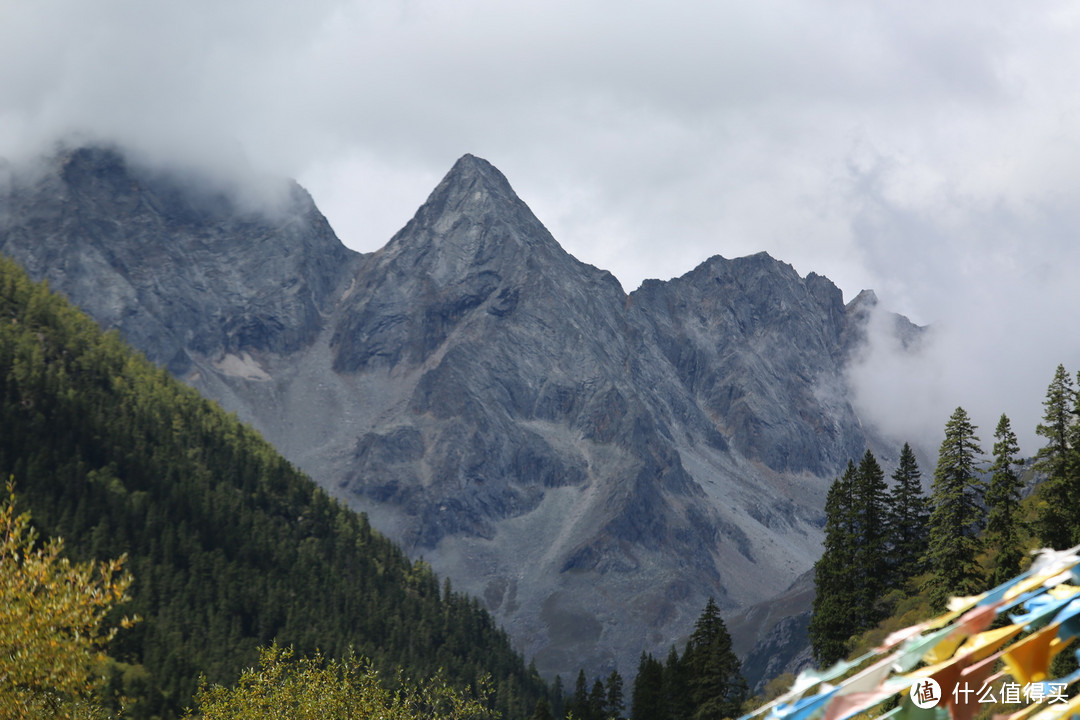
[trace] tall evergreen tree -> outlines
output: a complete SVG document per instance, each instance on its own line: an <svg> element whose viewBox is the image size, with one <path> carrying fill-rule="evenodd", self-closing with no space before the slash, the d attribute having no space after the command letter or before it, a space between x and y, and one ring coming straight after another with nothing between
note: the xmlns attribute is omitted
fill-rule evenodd
<svg viewBox="0 0 1080 720"><path fill-rule="evenodd" d="M706 607L696 624L684 657L689 674L690 691L694 706L692 720L717 720L737 717L747 694L747 685L741 673L741 665L732 649L730 636L713 599L709 598Z"/></svg>
<svg viewBox="0 0 1080 720"><path fill-rule="evenodd" d="M637 674L634 681L632 693L632 699L631 720L668 720L669 716L664 690L664 667L662 663L643 651L639 663Z"/></svg>
<svg viewBox="0 0 1080 720"><path fill-rule="evenodd" d="M603 681L597 677L588 696L588 707L587 712L584 716L584 720L605 720L605 709L607 696Z"/></svg>
<svg viewBox="0 0 1080 720"><path fill-rule="evenodd" d="M575 718L587 718L589 710L589 698L587 680L583 667L576 678L574 694L567 708L568 712L573 714Z"/></svg>
<svg viewBox="0 0 1080 720"><path fill-rule="evenodd" d="M1066 464L1068 472L1074 483L1080 484L1078 476L1080 472L1080 371L1077 371L1076 384L1071 408L1072 421L1069 427L1068 437L1069 447Z"/></svg>
<svg viewBox="0 0 1080 720"><path fill-rule="evenodd" d="M896 586L924 571L923 559L927 549L927 531L930 513L927 499L922 489L921 474L915 455L909 444L905 443L901 451L898 466L892 477L894 482L889 500L890 572L891 585Z"/></svg>
<svg viewBox="0 0 1080 720"><path fill-rule="evenodd" d="M565 690L561 675L556 674L552 685L551 694L552 699L551 708L552 714L557 718L561 719L564 715L564 707L566 703Z"/></svg>
<svg viewBox="0 0 1080 720"><path fill-rule="evenodd" d="M888 488L883 470L870 450L866 450L855 474L852 489L852 510L854 541L852 550L853 562L849 570L856 578L853 610L855 622L859 629L870 628L881 619L879 610L875 609L878 601L887 586L888 573L887 538Z"/></svg>
<svg viewBox="0 0 1080 720"><path fill-rule="evenodd" d="M531 715L531 720L555 720L551 710L550 704L546 698L540 698L537 703L536 707L532 716Z"/></svg>
<svg viewBox="0 0 1080 720"><path fill-rule="evenodd" d="M934 477L929 534L928 560L931 572L928 588L930 600L934 607L943 609L950 596L974 594L982 589L981 570L976 559L981 547L979 535L984 518L982 507L983 484L978 476L978 458L982 452L975 434L976 427L962 407L958 407L947 422Z"/></svg>
<svg viewBox="0 0 1080 720"><path fill-rule="evenodd" d="M625 704L624 699L624 684L621 676L615 668L609 675L605 684L606 690L606 699L604 713L604 718L612 718L619 720L622 718Z"/></svg>
<svg viewBox="0 0 1080 720"><path fill-rule="evenodd" d="M1024 554L1020 546L1020 501L1021 481L1017 468L1020 449L1017 438L1006 415L1003 413L995 430L995 443L993 447L994 461L990 468L991 478L986 495L988 514L986 533L987 542L997 548L995 567L990 581L990 585L998 585L1019 573Z"/></svg>
<svg viewBox="0 0 1080 720"><path fill-rule="evenodd" d="M1080 479L1069 470L1075 449L1070 442L1075 429L1076 392L1071 377L1060 363L1048 388L1044 403L1044 422L1037 425L1036 432L1047 439L1047 444L1036 453L1035 469L1047 474L1047 479L1039 488L1040 511L1038 525L1038 531L1042 542L1060 550L1071 546L1080 533L1077 522L1080 511L1075 507L1080 495L1077 485Z"/></svg>
<svg viewBox="0 0 1080 720"><path fill-rule="evenodd" d="M693 712L693 706L689 681L689 672L687 668L686 657L680 658L674 646L672 646L666 659L663 676L663 689L667 716L672 720L689 720Z"/></svg>
<svg viewBox="0 0 1080 720"><path fill-rule="evenodd" d="M850 569L854 565L853 490L857 469L850 460L845 473L834 481L827 494L824 552L814 566L815 580L815 594L809 634L815 658L821 665L829 665L846 656L848 639L855 633L857 626L853 621L852 609L856 601L855 579Z"/></svg>
<svg viewBox="0 0 1080 720"><path fill-rule="evenodd" d="M1066 478L1070 453L1070 429L1075 420L1074 407L1076 392L1072 379L1063 365L1059 364L1048 388L1044 403L1044 422L1037 425L1036 434L1047 438L1047 444L1036 453L1036 469L1045 472L1051 479Z"/></svg>

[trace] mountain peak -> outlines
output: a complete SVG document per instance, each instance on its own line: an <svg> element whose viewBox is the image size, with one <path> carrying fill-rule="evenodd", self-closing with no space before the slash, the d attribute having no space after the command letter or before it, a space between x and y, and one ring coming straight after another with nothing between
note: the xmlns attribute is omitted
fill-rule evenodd
<svg viewBox="0 0 1080 720"><path fill-rule="evenodd" d="M468 208L478 210L475 206L504 205L524 205L512 188L508 180L494 165L483 159L469 154L460 157L427 199L425 206L434 205L440 210L448 209L452 210Z"/></svg>
<svg viewBox="0 0 1080 720"><path fill-rule="evenodd" d="M474 155L466 153L457 160L449 172L448 177L456 174L465 175L472 175L481 174L490 177L507 188L509 190L509 183L503 174L493 165L489 161Z"/></svg>
<svg viewBox="0 0 1080 720"><path fill-rule="evenodd" d="M456 282L474 271L490 269L505 275L511 265L519 266L536 253L560 263L572 261L526 204L517 195L504 175L486 160L467 154L457 161L432 192L424 204L402 230L395 235L380 254L387 259L403 256L423 265L427 274L439 286Z"/></svg>
<svg viewBox="0 0 1080 720"><path fill-rule="evenodd" d="M865 311L875 307L880 303L874 290L870 289L864 289L853 299L847 305L848 311Z"/></svg>

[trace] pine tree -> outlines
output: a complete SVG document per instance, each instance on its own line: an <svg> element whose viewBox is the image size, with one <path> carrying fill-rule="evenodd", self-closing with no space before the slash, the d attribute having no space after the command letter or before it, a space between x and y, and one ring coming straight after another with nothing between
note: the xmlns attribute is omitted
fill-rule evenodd
<svg viewBox="0 0 1080 720"><path fill-rule="evenodd" d="M1076 392L1071 378L1063 366L1059 364L1044 400L1044 422L1037 425L1036 432L1047 439L1047 444L1036 453L1035 469L1048 475L1039 490L1040 507L1038 530L1042 542L1059 550L1071 546L1080 531L1077 527L1078 512L1075 505L1080 498L1077 486L1078 478L1069 471L1075 449L1070 442L1074 429L1076 402Z"/></svg>
<svg viewBox="0 0 1080 720"><path fill-rule="evenodd" d="M854 563L853 499L852 494L857 470L850 460L846 472L834 481L827 495L824 552L814 566L815 580L815 593L812 615L808 630L815 659L822 665L829 665L846 656L848 639L856 632L852 609L856 601L855 579L850 569Z"/></svg>
<svg viewBox="0 0 1080 720"><path fill-rule="evenodd" d="M579 669L579 673L576 679L574 692L567 708L568 713L572 713L575 718L583 719L587 717L588 711L588 690L587 679L583 669Z"/></svg>
<svg viewBox="0 0 1080 720"><path fill-rule="evenodd" d="M603 681L598 678L594 681L593 686L588 698L588 709L585 715L585 720L605 720L605 706L607 697Z"/></svg>
<svg viewBox="0 0 1080 720"><path fill-rule="evenodd" d="M1017 438L1006 415L1003 413L995 430L995 443L993 447L994 461L989 469L992 475L986 495L986 502L989 512L986 531L987 542L998 549L993 573L989 584L995 586L1006 581L1020 572L1020 565L1024 556L1020 543L1020 499L1021 481L1016 469L1020 450Z"/></svg>
<svg viewBox="0 0 1080 720"><path fill-rule="evenodd" d="M710 597L690 639L685 657L692 700L694 705L692 720L717 720L737 717L747 694L747 685L741 673L741 665L731 648L731 639L714 600Z"/></svg>
<svg viewBox="0 0 1080 720"><path fill-rule="evenodd" d="M606 699L604 711L604 717L618 720L622 718L624 707L624 683L621 676L616 669L610 673L605 684L606 690Z"/></svg>
<svg viewBox="0 0 1080 720"><path fill-rule="evenodd" d="M693 706L686 657L680 658L674 646L672 646L666 659L663 674L663 691L667 716L672 720L689 720L693 711Z"/></svg>
<svg viewBox="0 0 1080 720"><path fill-rule="evenodd" d="M666 700L664 694L664 668L662 663L643 651L639 663L637 674L634 681L632 693L632 701L631 720L668 720L669 716Z"/></svg>
<svg viewBox="0 0 1080 720"><path fill-rule="evenodd" d="M892 476L894 482L890 497L889 517L890 547L890 584L895 587L924 571L923 559L927 549L927 531L930 513L927 500L922 490L920 470L914 452L906 442L901 450L898 467Z"/></svg>
<svg viewBox="0 0 1080 720"><path fill-rule="evenodd" d="M557 674L553 682L551 691L552 703L551 709L553 714L556 718L561 718L564 716L565 696L565 690L561 676Z"/></svg>
<svg viewBox="0 0 1080 720"><path fill-rule="evenodd" d="M1068 437L1069 447L1066 464L1067 471L1074 483L1080 483L1078 476L1080 472L1080 422L1077 421L1080 417L1080 370L1077 374L1076 389L1074 393L1071 408L1072 421L1069 427Z"/></svg>
<svg viewBox="0 0 1080 720"><path fill-rule="evenodd" d="M888 487L884 478L884 473L872 452L867 449L857 469L852 488L852 509L854 541L852 550L853 562L849 570L857 579L853 606L854 620L860 630L871 627L881 619L879 610L874 609L887 586L888 572L887 541L887 505Z"/></svg>
<svg viewBox="0 0 1080 720"><path fill-rule="evenodd" d="M550 704L546 698L540 698L537 703L536 707L532 716L531 715L531 720L555 720L551 710Z"/></svg>
<svg viewBox="0 0 1080 720"><path fill-rule="evenodd" d="M931 574L928 586L930 601L935 608L944 608L949 596L974 594L982 589L981 571L976 558L982 546L978 535L985 515L981 508L983 485L978 476L978 457L982 452L975 434L976 427L962 407L958 407L946 424L944 440L940 446L931 499L932 509L930 520L928 558Z"/></svg>
<svg viewBox="0 0 1080 720"><path fill-rule="evenodd" d="M1070 453L1070 430L1075 418L1073 411L1076 393L1072 379L1063 365L1059 364L1048 388L1044 403L1044 423L1037 424L1036 433L1048 439L1047 445L1039 450L1036 455L1036 469L1046 473L1050 479L1066 478Z"/></svg>

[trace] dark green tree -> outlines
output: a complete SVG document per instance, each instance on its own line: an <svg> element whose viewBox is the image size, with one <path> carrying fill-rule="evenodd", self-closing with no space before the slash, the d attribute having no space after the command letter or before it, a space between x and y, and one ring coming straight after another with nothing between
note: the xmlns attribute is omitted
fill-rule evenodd
<svg viewBox="0 0 1080 720"><path fill-rule="evenodd" d="M672 646L665 661L663 677L663 689L667 716L672 720L689 720L693 712L693 705L689 680L689 672L686 665L686 657L680 658L674 646Z"/></svg>
<svg viewBox="0 0 1080 720"><path fill-rule="evenodd" d="M618 720L622 718L625 705L624 696L624 684L623 679L615 668L609 675L605 684L606 692L606 698L604 712L604 718L614 718Z"/></svg>
<svg viewBox="0 0 1080 720"><path fill-rule="evenodd" d="M1036 452L1035 469L1048 475L1039 489L1039 506L1038 533L1043 543L1059 549L1071 546L1080 532L1077 522L1080 511L1075 506L1080 497L1077 486L1080 481L1070 470L1075 449L1071 443L1076 416L1076 392L1071 377L1060 363L1048 388L1044 403L1044 422L1037 425L1036 432L1047 439L1047 444Z"/></svg>
<svg viewBox="0 0 1080 720"><path fill-rule="evenodd" d="M854 563L853 487L857 470L853 462L849 461L846 471L832 483L827 496L824 552L814 566L815 582L815 595L811 620L809 626L809 635L814 655L820 665L829 665L846 656L848 639L858 630L851 611L856 602L855 578L850 570Z"/></svg>
<svg viewBox="0 0 1080 720"><path fill-rule="evenodd" d="M1047 444L1036 453L1036 469L1046 473L1050 479L1067 477L1070 452L1070 429L1075 420L1074 407L1076 392L1072 379L1063 365L1059 364L1048 388L1044 402L1044 422L1037 425L1035 433L1047 439Z"/></svg>
<svg viewBox="0 0 1080 720"><path fill-rule="evenodd" d="M732 649L730 637L715 601L710 597L702 614L696 623L684 656L694 708L692 715L693 720L715 720L738 717L747 695L747 685L741 673L741 664Z"/></svg>
<svg viewBox="0 0 1080 720"><path fill-rule="evenodd" d="M978 459L982 452L975 434L976 427L962 407L958 407L947 422L935 472L931 501L932 509L930 520L928 558L931 576L927 588L932 606L944 609L949 596L973 594L982 590L983 580L977 557L981 549L979 534L986 516L982 508L983 484L978 475Z"/></svg>
<svg viewBox="0 0 1080 720"><path fill-rule="evenodd" d="M551 709L554 716L559 719L563 718L566 701L565 690L561 676L557 674L554 679L551 690L551 696L552 700Z"/></svg>
<svg viewBox="0 0 1080 720"><path fill-rule="evenodd" d="M852 550L853 562L849 570L857 579L853 604L854 620L859 629L873 627L881 618L881 611L876 609L878 601L887 587L889 574L887 549L888 491L884 473L872 452L867 449L857 468L852 488L852 511L854 542Z"/></svg>
<svg viewBox="0 0 1080 720"><path fill-rule="evenodd" d="M993 447L994 462L990 467L991 477L985 498L988 509L988 516L985 537L988 544L997 549L994 569L989 583L994 586L1006 581L1019 573L1024 554L1020 544L1020 493L1022 486L1017 468L1020 449L1017 438L1006 415L1002 414L995 431L995 443Z"/></svg>
<svg viewBox="0 0 1080 720"><path fill-rule="evenodd" d="M664 690L664 667L662 663L643 651L640 660L632 691L632 701L631 720L665 720L669 718Z"/></svg>
<svg viewBox="0 0 1080 720"><path fill-rule="evenodd" d="M585 716L585 720L605 720L605 708L607 696L603 681L597 677L588 696L588 708Z"/></svg>
<svg viewBox="0 0 1080 720"><path fill-rule="evenodd" d="M1080 471L1080 372L1078 370L1076 387L1071 408L1072 421L1069 427L1068 436L1069 447L1066 464L1067 471L1074 483L1080 484L1080 480L1077 476ZM1075 484L1073 488L1080 492Z"/></svg>
<svg viewBox="0 0 1080 720"><path fill-rule="evenodd" d="M901 451L898 466L892 477L894 482L889 500L890 566L889 576L893 587L899 586L907 579L925 572L923 561L927 548L927 532L930 513L927 499L922 489L921 474L915 455L909 444L905 443Z"/></svg>
<svg viewBox="0 0 1080 720"><path fill-rule="evenodd" d="M541 698L537 703L536 707L532 716L531 715L531 720L555 720L551 710L550 704L546 698Z"/></svg>
<svg viewBox="0 0 1080 720"><path fill-rule="evenodd" d="M568 713L572 713L574 717L583 720L587 719L589 712L589 697L587 679L583 669L580 669L575 684L575 690L572 698L568 705Z"/></svg>

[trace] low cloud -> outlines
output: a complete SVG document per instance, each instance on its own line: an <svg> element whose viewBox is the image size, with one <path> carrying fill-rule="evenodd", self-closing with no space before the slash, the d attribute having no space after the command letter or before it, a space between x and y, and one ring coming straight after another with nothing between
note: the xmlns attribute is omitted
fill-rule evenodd
<svg viewBox="0 0 1080 720"><path fill-rule="evenodd" d="M1068 208L1046 208L1045 217L1021 221L1000 207L944 229L937 219L894 209L888 222L861 228L868 236L862 246L880 270L886 289L870 322L867 347L849 374L861 414L899 441L911 441L934 453L943 436L944 425L957 406L964 406L979 427L983 448L989 452L993 444L993 430L1002 412L1008 415L1028 456L1045 443L1034 432L1043 415L1042 401L1057 365L1063 364L1073 373L1080 369L1080 336L1073 331L1080 319L1075 280L1080 257ZM907 307L922 322L929 322L919 346L903 349L892 334L888 308ZM905 274L889 274L885 269L891 263ZM1037 239L1030 241L1026 233L1037 230Z"/></svg>
<svg viewBox="0 0 1080 720"><path fill-rule="evenodd" d="M913 6L909 2L763 3L544 2L350 0L141 3L128 0L7 2L0 11L0 156L16 160L47 151L58 138L120 142L148 164L182 165L251 188L268 175L294 176L307 187L346 245L374 251L399 229L457 157L469 151L495 163L570 253L613 272L629 291L646 278L679 276L710 255L738 256L764 250L801 271L825 274L851 297L863 288L876 288L882 305L935 328L920 356L901 358L877 343L853 375L865 415L906 435L921 427L940 428L957 404L974 413L986 445L999 413L1009 412L1030 453L1046 384L1058 362L1080 369L1080 350L1070 337L1080 299L1070 268L1079 267L1074 237L1080 213L1080 115L1075 68L1080 66L1080 10L1069 0L1024 4L996 0Z"/></svg>

